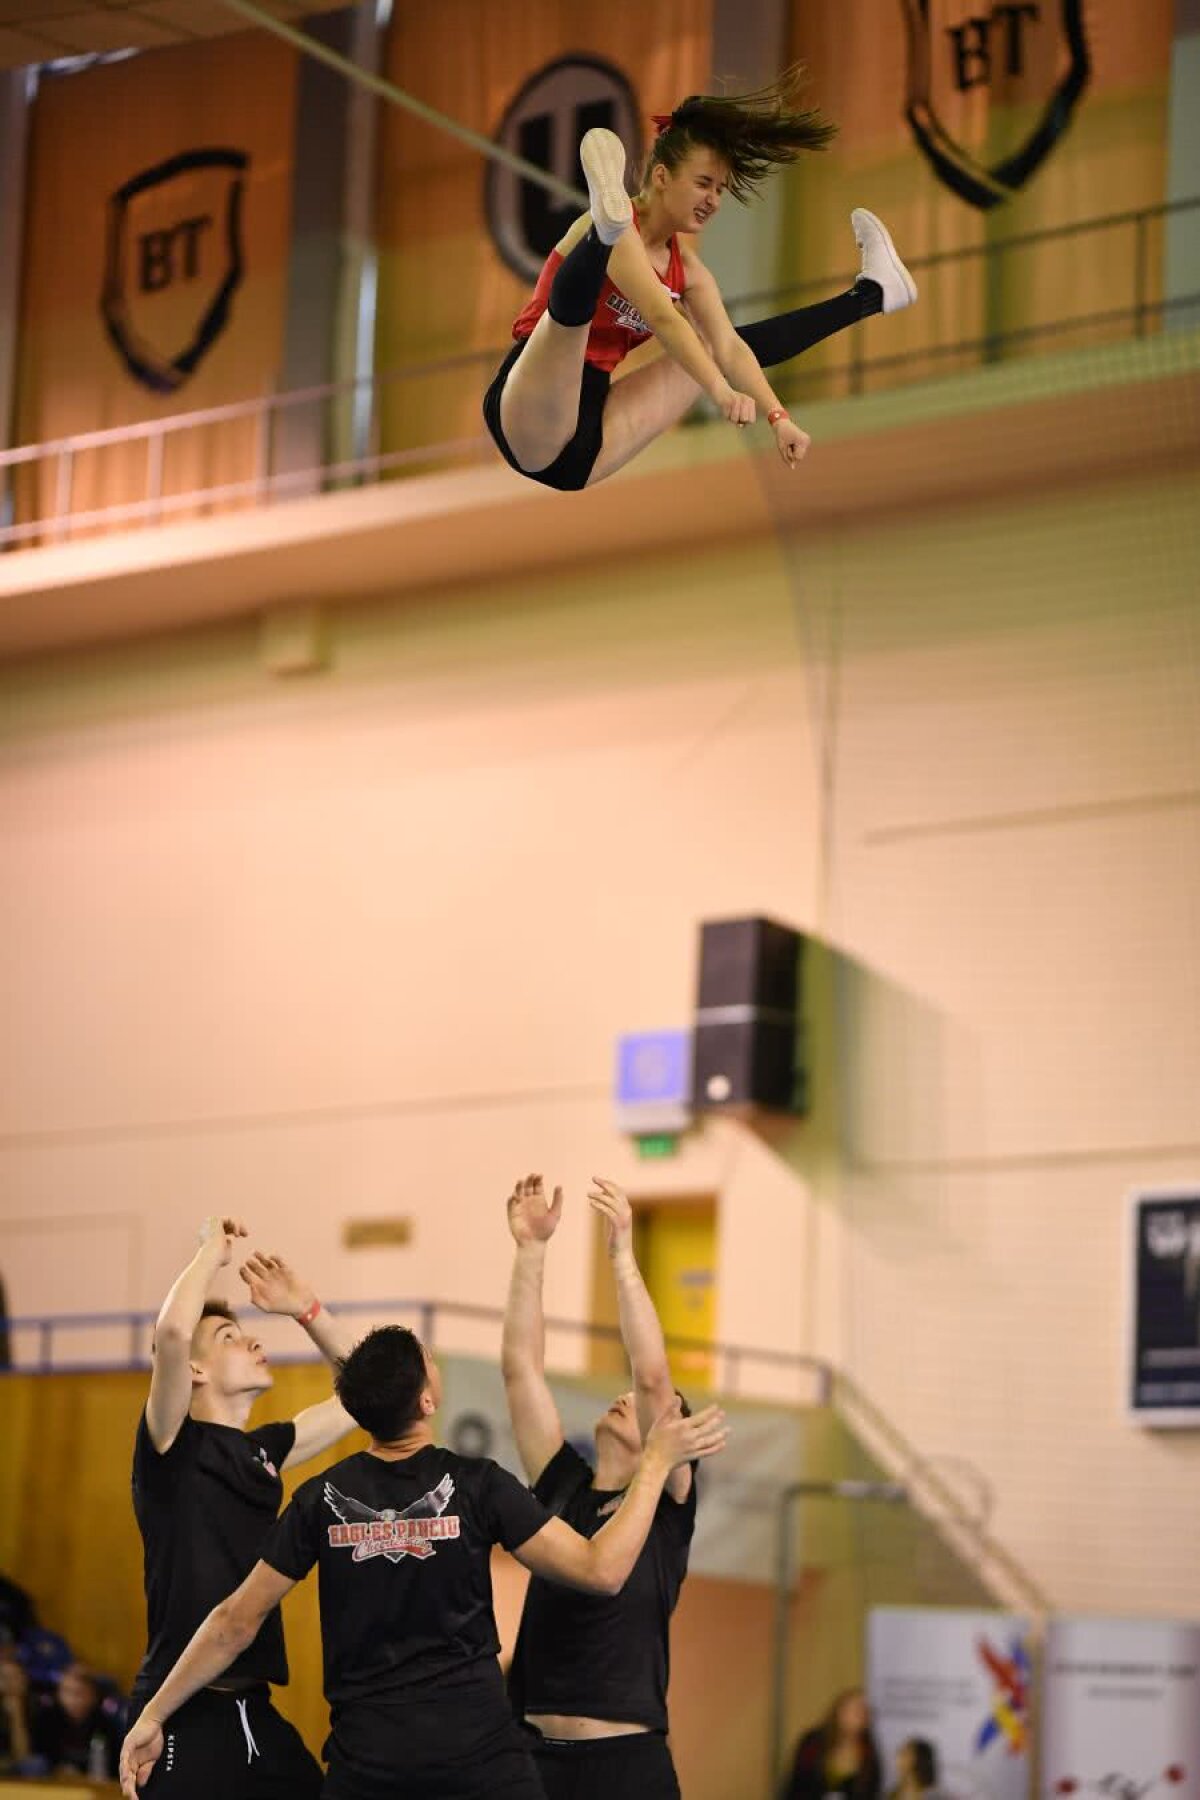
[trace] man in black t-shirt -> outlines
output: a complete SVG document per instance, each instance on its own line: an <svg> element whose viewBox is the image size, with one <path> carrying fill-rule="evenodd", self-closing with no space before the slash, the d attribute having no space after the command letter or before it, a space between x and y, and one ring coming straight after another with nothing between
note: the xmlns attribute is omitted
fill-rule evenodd
<svg viewBox="0 0 1200 1800"><path fill-rule="evenodd" d="M440 1398L440 1374L413 1334L399 1326L370 1332L341 1366L336 1382L339 1399L372 1439L369 1451L349 1457L299 1488L262 1550L262 1558L240 1588L211 1614L128 1733L121 1757L122 1785L131 1800L148 1773L162 1766L175 1712L235 1662L294 1583L318 1567L325 1691L332 1710L324 1800L544 1800L529 1751L511 1715L499 1670L490 1578L490 1549L499 1542L539 1575L601 1593L615 1593L630 1573L653 1520L661 1489L676 1464L720 1450L726 1437L718 1408L685 1420L676 1406L656 1424L619 1512L589 1541L555 1518L511 1475L487 1459L466 1459L433 1443L432 1419Z"/></svg>
<svg viewBox="0 0 1200 1800"><path fill-rule="evenodd" d="M266 1356L253 1333L242 1330L228 1304L208 1298L213 1281L233 1260L235 1239L246 1236L245 1226L233 1218L209 1217L201 1228L199 1249L172 1287L157 1318L150 1394L138 1427L133 1460L133 1503L143 1543L149 1645L134 1684L134 1714L161 1681L207 1615L253 1569L282 1503L282 1470L324 1451L353 1424L335 1397L306 1409L291 1421L244 1429L253 1401L273 1384ZM312 1800L321 1790L322 1772L295 1730L271 1705L269 1684L285 1684L288 1676L281 1616L272 1608L237 1660L175 1717L167 1755L146 1791L153 1800ZM350 1350L350 1337L322 1306L311 1288L277 1257L253 1253L239 1268L253 1304L263 1311L294 1316L333 1365Z"/></svg>
<svg viewBox="0 0 1200 1800"><path fill-rule="evenodd" d="M619 1793L623 1800L678 1800L679 1788L668 1743L669 1624L687 1569L697 1507L693 1468L677 1465L665 1485L642 1554L619 1596L602 1598L570 1593L535 1577L529 1585L510 1676L513 1707L534 1734L534 1752L548 1800L596 1800ZM649 1427L674 1395L662 1329L634 1255L632 1207L617 1184L595 1177L588 1201L604 1221L618 1295L621 1332L633 1373L633 1391L620 1396L597 1422L595 1468L564 1441L563 1426L544 1374L543 1270L547 1245L561 1217L562 1189L547 1206L541 1176L521 1180L508 1200L508 1221L516 1246L504 1327L502 1360L508 1403L519 1452L536 1498L586 1537L600 1529L636 1476Z"/></svg>

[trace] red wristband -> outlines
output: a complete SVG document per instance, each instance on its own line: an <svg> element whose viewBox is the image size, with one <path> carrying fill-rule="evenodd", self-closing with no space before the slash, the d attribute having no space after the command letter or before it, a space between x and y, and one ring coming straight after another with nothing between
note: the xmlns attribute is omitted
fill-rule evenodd
<svg viewBox="0 0 1200 1800"><path fill-rule="evenodd" d="M322 1309L322 1304L319 1299L315 1299L309 1309L297 1316L297 1322L304 1326L310 1325Z"/></svg>
<svg viewBox="0 0 1200 1800"><path fill-rule="evenodd" d="M773 427L780 419L791 417L786 408L780 406L769 411L767 417L767 423L769 427Z"/></svg>

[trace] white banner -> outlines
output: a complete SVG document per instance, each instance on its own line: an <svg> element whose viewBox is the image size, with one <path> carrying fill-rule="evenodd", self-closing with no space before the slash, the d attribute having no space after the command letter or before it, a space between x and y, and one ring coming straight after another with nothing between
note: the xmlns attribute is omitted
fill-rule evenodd
<svg viewBox="0 0 1200 1800"><path fill-rule="evenodd" d="M739 1405L722 1399L731 1429L731 1450L701 1465L698 1474L699 1508L689 1568L695 1573L729 1579L768 1582L774 1581L775 1534L781 1491L802 1474L802 1414L796 1410L755 1404ZM496 1363L456 1354L438 1358L443 1380L439 1439L463 1455L487 1455L525 1480L508 1415L501 1374ZM568 1440L591 1462L595 1461L594 1424L620 1388L616 1376L605 1381L552 1376L550 1382Z"/></svg>
<svg viewBox="0 0 1200 1800"><path fill-rule="evenodd" d="M1076 1617L1051 1620L1046 1641L1043 1717L1042 1793L1049 1800L1169 1800L1191 1800L1200 1795L1200 1623Z"/></svg>
<svg viewBox="0 0 1200 1800"><path fill-rule="evenodd" d="M885 1769L885 1788L893 1785L899 1748L915 1739L930 1746L936 1763L938 1800L1028 1800L1030 1788L1030 1705L1031 1659L1028 1620L1002 1612L880 1607L871 1610L868 1623L868 1689L876 1735Z"/></svg>

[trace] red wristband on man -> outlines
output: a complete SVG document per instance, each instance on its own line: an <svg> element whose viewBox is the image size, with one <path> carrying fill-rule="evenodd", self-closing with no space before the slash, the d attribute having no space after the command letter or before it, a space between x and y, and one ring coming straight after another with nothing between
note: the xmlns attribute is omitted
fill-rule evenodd
<svg viewBox="0 0 1200 1800"><path fill-rule="evenodd" d="M780 406L769 411L767 417L767 423L769 427L773 427L780 419L791 418L786 408Z"/></svg>
<svg viewBox="0 0 1200 1800"><path fill-rule="evenodd" d="M303 1313L297 1316L297 1322L304 1326L311 1324L315 1319L322 1309L322 1304L319 1299L314 1299L312 1305Z"/></svg>

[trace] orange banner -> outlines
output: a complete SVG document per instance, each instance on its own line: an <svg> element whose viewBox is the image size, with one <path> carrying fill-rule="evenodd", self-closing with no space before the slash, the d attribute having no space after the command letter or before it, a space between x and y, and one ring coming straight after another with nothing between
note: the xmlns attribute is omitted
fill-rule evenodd
<svg viewBox="0 0 1200 1800"><path fill-rule="evenodd" d="M42 78L32 120L20 350L19 433L21 442L40 442L270 394L280 365L286 309L296 77L296 53L267 35L247 34L155 51L70 75ZM76 453L70 460L70 509L77 511L142 500L154 484L167 496L249 479L263 466L263 423L245 419L166 437L162 455L145 441ZM62 500L59 463L52 460L17 483L18 518L46 518Z"/></svg>
<svg viewBox="0 0 1200 1800"><path fill-rule="evenodd" d="M384 450L479 434L481 396L542 260L576 211L499 169L454 138L396 109L384 121L379 231L380 259L378 361L385 372L477 351L462 369L390 382L383 393L382 440ZM649 116L710 85L711 9L708 0L662 0L648 11L642 0L618 0L588 9L559 0L525 0L520 6L489 0L447 0L437 8L396 7L388 39L387 75L426 103L581 187L576 151L583 129L605 123L618 131L634 156L648 142Z"/></svg>
<svg viewBox="0 0 1200 1800"><path fill-rule="evenodd" d="M1173 20L1173 0L1148 0L1134 9L1119 0L1020 0L981 7L972 0L882 0L867 9L838 0L793 0L790 53L809 67L814 97L840 126L834 146L788 174L788 278L797 280L854 262L847 217L854 205L865 205L885 217L905 257L937 257L1047 229L1159 204L1165 195L1167 103ZM1016 347L1077 344L1130 331L1138 279L1150 310L1159 296L1159 227L1150 224L1140 247L1132 225L1007 251L1004 256L939 266L922 280L922 304L861 334L870 358L926 357L929 373L945 372ZM805 364L844 367L854 347L835 340ZM1083 321L1070 332L1044 329L1067 318ZM1087 320L1124 311L1125 319L1092 326Z"/></svg>

